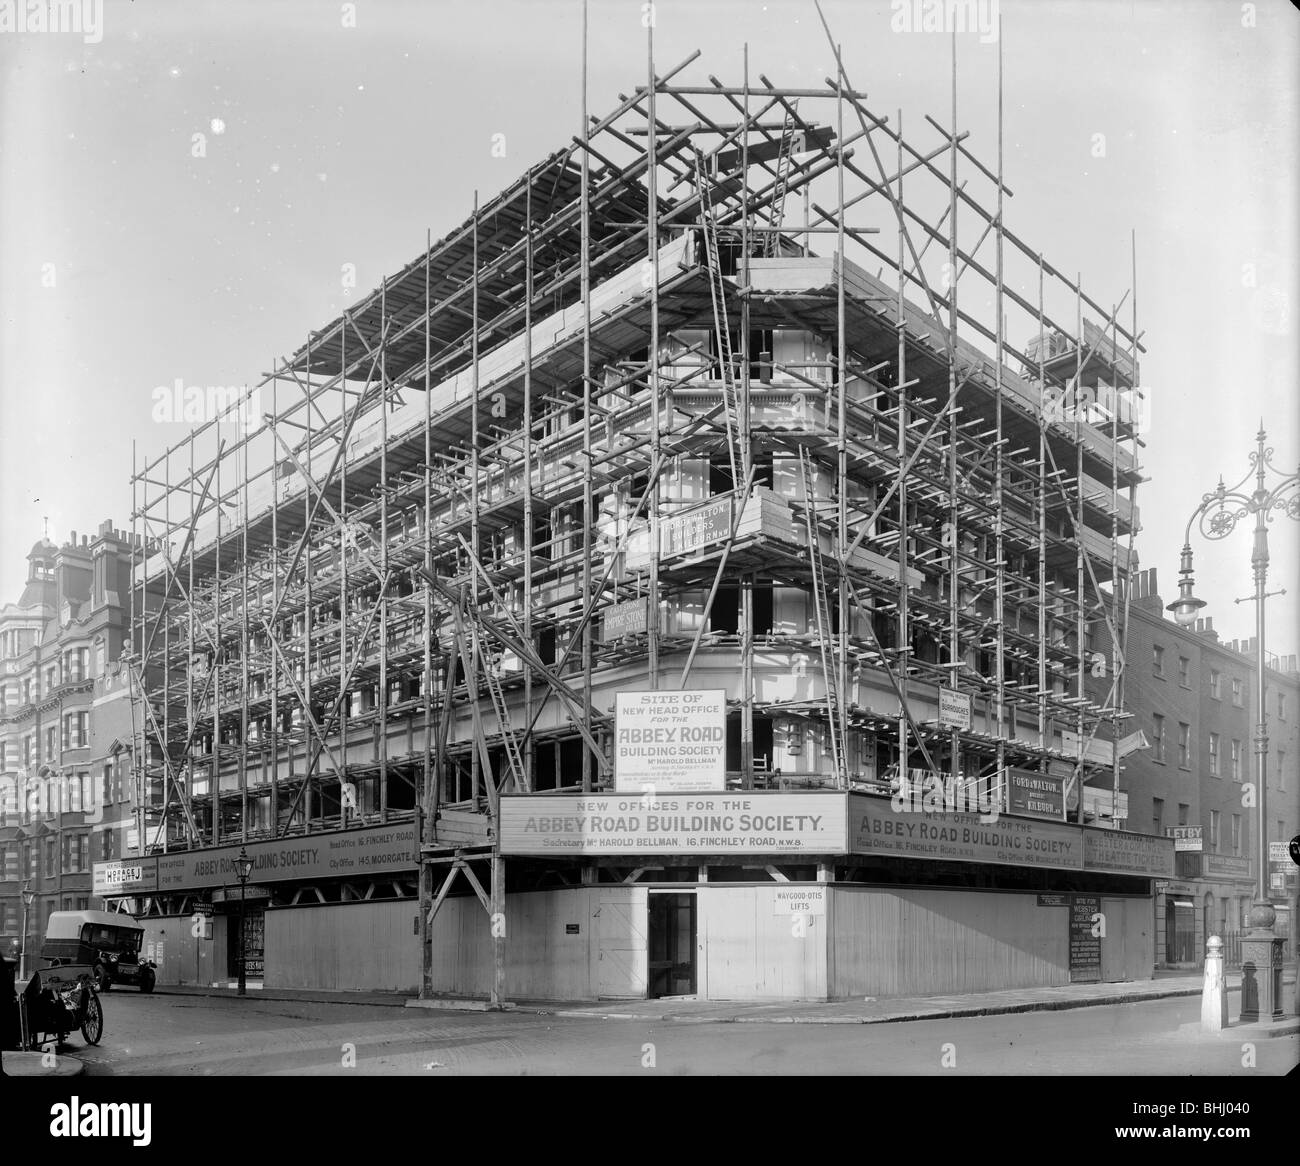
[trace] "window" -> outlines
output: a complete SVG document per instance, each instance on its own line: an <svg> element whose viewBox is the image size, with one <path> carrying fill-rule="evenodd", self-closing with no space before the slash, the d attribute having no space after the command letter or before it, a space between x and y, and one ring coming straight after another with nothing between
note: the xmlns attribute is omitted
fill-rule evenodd
<svg viewBox="0 0 1300 1166"><path fill-rule="evenodd" d="M1280 692L1277 695L1277 716L1280 721L1286 721L1286 709L1285 694Z"/></svg>
<svg viewBox="0 0 1300 1166"><path fill-rule="evenodd" d="M1211 668L1209 680L1209 688L1210 696L1214 699L1221 699L1221 691L1220 672Z"/></svg>
<svg viewBox="0 0 1300 1166"><path fill-rule="evenodd" d="M1219 810L1210 810L1210 853L1214 854L1218 854L1219 850Z"/></svg>
<svg viewBox="0 0 1300 1166"><path fill-rule="evenodd" d="M1279 791L1285 790L1285 762L1286 756L1285 751L1279 748L1277 754L1276 777L1276 785Z"/></svg>
<svg viewBox="0 0 1300 1166"><path fill-rule="evenodd" d="M1183 826L1188 825L1189 813L1189 804L1178 803L1178 825Z"/></svg>
<svg viewBox="0 0 1300 1166"><path fill-rule="evenodd" d="M1208 766L1209 774L1216 777L1220 776L1220 769L1219 752L1220 738L1219 734L1211 732L1209 736L1208 749Z"/></svg>
<svg viewBox="0 0 1300 1166"><path fill-rule="evenodd" d="M1185 769L1190 768L1190 725L1180 722L1178 738L1179 758L1179 766Z"/></svg>
<svg viewBox="0 0 1300 1166"><path fill-rule="evenodd" d="M7 751L7 743L0 740L0 773L6 772L8 767L6 755Z"/></svg>
<svg viewBox="0 0 1300 1166"><path fill-rule="evenodd" d="M1240 814L1233 814L1231 820L1231 846L1233 855L1240 856L1242 852L1242 819Z"/></svg>
<svg viewBox="0 0 1300 1166"><path fill-rule="evenodd" d="M1152 833L1157 836L1163 836L1163 819L1164 803L1163 799L1157 798L1153 798L1152 803L1153 808L1152 815Z"/></svg>
<svg viewBox="0 0 1300 1166"><path fill-rule="evenodd" d="M1164 650L1161 645L1153 645L1153 676L1164 678L1164 666L1163 662Z"/></svg>
<svg viewBox="0 0 1300 1166"><path fill-rule="evenodd" d="M70 683L75 683L86 679L89 652L87 648L70 649L64 656L64 673Z"/></svg>
<svg viewBox="0 0 1300 1166"><path fill-rule="evenodd" d="M45 838L45 878L53 878L58 875L57 836L50 834Z"/></svg>
<svg viewBox="0 0 1300 1166"><path fill-rule="evenodd" d="M1190 688L1190 661L1188 657L1179 656L1179 682L1181 687L1186 688Z"/></svg>
<svg viewBox="0 0 1300 1166"><path fill-rule="evenodd" d="M58 725L52 725L46 730L45 745L45 751L43 755L44 760L51 761L56 760L58 755L59 735Z"/></svg>
<svg viewBox="0 0 1300 1166"><path fill-rule="evenodd" d="M109 830L105 830L100 833L101 841L101 861L110 861L112 858L112 832Z"/></svg>
<svg viewBox="0 0 1300 1166"><path fill-rule="evenodd" d="M1239 782L1243 781L1242 764L1242 742L1236 738L1231 741L1231 772L1232 780Z"/></svg>
<svg viewBox="0 0 1300 1166"><path fill-rule="evenodd" d="M1165 742L1165 716L1158 714L1153 714L1153 760L1162 763L1166 761Z"/></svg>
<svg viewBox="0 0 1300 1166"><path fill-rule="evenodd" d="M1243 703L1243 680L1239 677L1233 677L1231 680L1232 702L1235 706L1242 707Z"/></svg>
<svg viewBox="0 0 1300 1166"><path fill-rule="evenodd" d="M22 683L22 704L30 704L33 698L32 687L32 681L26 678Z"/></svg>
<svg viewBox="0 0 1300 1166"><path fill-rule="evenodd" d="M35 878L35 873L33 865L32 844L29 842L23 842L22 878L27 879Z"/></svg>
<svg viewBox="0 0 1300 1166"><path fill-rule="evenodd" d="M89 857L89 837L87 832L80 832L69 835L69 870L73 872L84 872L87 868L87 861Z"/></svg>
<svg viewBox="0 0 1300 1166"><path fill-rule="evenodd" d="M107 806L113 803L113 768L111 764L106 764L103 768L103 787L102 805Z"/></svg>
<svg viewBox="0 0 1300 1166"><path fill-rule="evenodd" d="M87 729L88 715L86 710L65 714L63 721L63 745L65 749L84 748L88 743Z"/></svg>

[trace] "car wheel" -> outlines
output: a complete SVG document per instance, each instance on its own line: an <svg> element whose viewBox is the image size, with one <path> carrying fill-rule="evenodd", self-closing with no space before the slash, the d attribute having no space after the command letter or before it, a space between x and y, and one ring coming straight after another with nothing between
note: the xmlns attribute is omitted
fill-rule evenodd
<svg viewBox="0 0 1300 1166"><path fill-rule="evenodd" d="M112 982L110 975L106 967L101 964L97 964L94 969L94 978L99 991L106 992L110 990Z"/></svg>
<svg viewBox="0 0 1300 1166"><path fill-rule="evenodd" d="M155 975L152 970L146 969L141 973L140 984L140 991L143 993L152 993L155 983Z"/></svg>
<svg viewBox="0 0 1300 1166"><path fill-rule="evenodd" d="M83 1037L88 1044L95 1045L99 1043L103 1030L103 1014L99 998L92 992L86 1002L85 1013L80 1026Z"/></svg>

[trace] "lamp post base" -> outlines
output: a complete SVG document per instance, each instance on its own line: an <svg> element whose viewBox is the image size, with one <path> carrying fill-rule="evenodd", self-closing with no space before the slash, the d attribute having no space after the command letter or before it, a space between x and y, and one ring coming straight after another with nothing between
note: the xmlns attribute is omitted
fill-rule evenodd
<svg viewBox="0 0 1300 1166"><path fill-rule="evenodd" d="M1249 1023L1280 1019L1285 1015L1282 987L1282 954L1285 941L1274 934L1272 928L1277 914L1268 902L1256 902L1247 917L1252 929L1242 938L1242 974L1240 1023Z"/></svg>

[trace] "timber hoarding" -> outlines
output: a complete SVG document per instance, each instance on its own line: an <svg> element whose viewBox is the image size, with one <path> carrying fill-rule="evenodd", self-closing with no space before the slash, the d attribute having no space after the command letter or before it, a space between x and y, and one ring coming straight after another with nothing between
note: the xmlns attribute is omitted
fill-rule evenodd
<svg viewBox="0 0 1300 1166"><path fill-rule="evenodd" d="M645 854L708 855L858 854L1121 874L1139 877L1171 877L1174 869L1173 840L1040 819L1001 816L992 822L981 821L981 815L957 812L899 813L886 798L831 792L800 793L710 793L681 796L581 795L505 795L500 800L500 853L539 856Z"/></svg>
<svg viewBox="0 0 1300 1166"><path fill-rule="evenodd" d="M278 881L348 877L417 870L415 828L412 822L354 830L300 835L272 841L247 843L246 851L254 861L252 880L261 884ZM241 848L232 846L151 855L132 860L93 864L94 893L111 897L141 894L170 893L239 883L232 864Z"/></svg>

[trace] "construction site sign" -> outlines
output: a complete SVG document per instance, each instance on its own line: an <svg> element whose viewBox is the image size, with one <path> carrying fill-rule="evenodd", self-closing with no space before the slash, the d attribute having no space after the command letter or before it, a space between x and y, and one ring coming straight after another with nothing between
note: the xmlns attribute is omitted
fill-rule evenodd
<svg viewBox="0 0 1300 1166"><path fill-rule="evenodd" d="M648 629L648 600L642 597L636 599L612 605L605 610L602 617L602 641L609 642L630 635L647 633Z"/></svg>
<svg viewBox="0 0 1300 1166"><path fill-rule="evenodd" d="M660 521L660 551L663 556L675 555L725 541L730 537L732 521L732 497L726 495Z"/></svg>
<svg viewBox="0 0 1300 1166"><path fill-rule="evenodd" d="M622 793L674 794L725 790L726 718L726 694L724 690L623 691L617 694L614 753L615 790Z"/></svg>
<svg viewBox="0 0 1300 1166"><path fill-rule="evenodd" d="M846 794L830 792L778 793L733 793L680 796L558 795L507 795L500 798L499 840L501 854L533 855L670 854L742 854L751 855L843 853L846 845ZM803 909L816 914L810 895Z"/></svg>
<svg viewBox="0 0 1300 1166"><path fill-rule="evenodd" d="M1064 777L1018 769L1007 769L1008 809L1011 814L1060 820L1065 818L1064 796L1063 791Z"/></svg>
<svg viewBox="0 0 1300 1166"><path fill-rule="evenodd" d="M938 695L939 726L969 731L972 725L972 702L970 694L952 688L940 687Z"/></svg>

